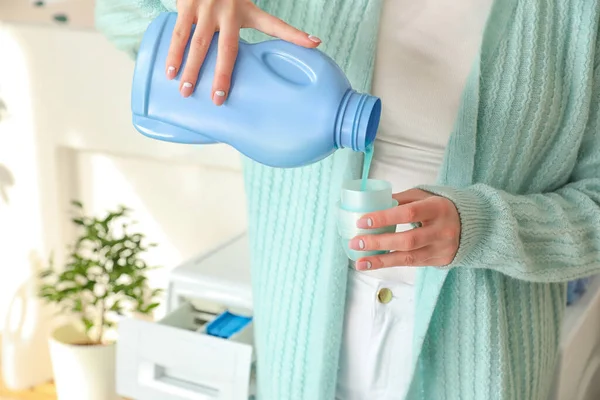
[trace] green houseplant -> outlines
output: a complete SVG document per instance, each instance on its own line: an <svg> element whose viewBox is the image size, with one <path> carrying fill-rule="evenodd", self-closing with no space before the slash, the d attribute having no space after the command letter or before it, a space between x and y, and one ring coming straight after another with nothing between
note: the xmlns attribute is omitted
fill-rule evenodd
<svg viewBox="0 0 600 400"><path fill-rule="evenodd" d="M109 333L113 332L119 316L128 315L149 315L159 304L157 300L161 290L149 288L147 274L151 268L142 257L153 244L147 244L144 234L132 230L131 210L123 206L107 212L102 218L85 214L83 203L72 201L76 215L71 220L79 232L73 244L69 249L65 264L59 269L52 264L40 274L41 284L39 294L45 301L57 305L63 312L75 317L76 325L63 326L56 330L49 341L57 392L59 400L111 400L117 398L114 386L114 371L115 353L114 344L108 340ZM81 372L79 379L74 379L73 368Z"/></svg>

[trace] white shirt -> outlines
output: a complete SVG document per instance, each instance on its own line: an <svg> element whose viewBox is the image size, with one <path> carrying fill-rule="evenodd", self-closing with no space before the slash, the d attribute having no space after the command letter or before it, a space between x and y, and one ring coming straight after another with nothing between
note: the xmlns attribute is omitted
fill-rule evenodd
<svg viewBox="0 0 600 400"><path fill-rule="evenodd" d="M457 115L463 89L479 48L485 23L493 0L384 0L381 17L379 38L374 74L373 93L381 98L383 107L379 131L376 140L370 178L391 181L394 193L404 191L419 185L435 183L444 155L445 149ZM412 336L414 321L414 279L416 268L396 267L375 271L357 272L351 271L349 275L346 309L336 400L399 400L406 391L411 380ZM377 301L378 293L383 287L394 294L390 302Z"/></svg>
<svg viewBox="0 0 600 400"><path fill-rule="evenodd" d="M418 185L435 183L444 155L445 149L457 115L463 89L480 46L483 29L493 0L384 0L381 19L372 93L381 98L383 107L379 131L375 143L374 158L371 167L370 178L391 181L394 193L410 189ZM414 284L415 268L393 268L385 270L366 272L373 276ZM407 227L399 227L399 232Z"/></svg>

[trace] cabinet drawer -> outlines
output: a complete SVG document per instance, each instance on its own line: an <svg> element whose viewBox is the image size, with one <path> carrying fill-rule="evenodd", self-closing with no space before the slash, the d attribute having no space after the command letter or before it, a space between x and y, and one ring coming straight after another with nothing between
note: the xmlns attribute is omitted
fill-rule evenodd
<svg viewBox="0 0 600 400"><path fill-rule="evenodd" d="M205 334L197 321L197 312L191 304L184 303L159 322L150 322L130 319L122 321L119 326L119 339L117 353L117 389L119 394L138 400L247 400L250 394L249 389L253 358L253 339L251 322L229 339L223 339Z"/></svg>

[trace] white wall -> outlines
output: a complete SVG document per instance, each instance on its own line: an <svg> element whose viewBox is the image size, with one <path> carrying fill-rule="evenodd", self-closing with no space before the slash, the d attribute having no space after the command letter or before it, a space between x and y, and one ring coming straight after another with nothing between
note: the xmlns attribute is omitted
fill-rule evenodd
<svg viewBox="0 0 600 400"><path fill-rule="evenodd" d="M68 26L80 29L93 29L94 25L94 0L44 0L44 5L40 7L33 6L36 0L0 0L0 18L5 22L34 23L40 25L61 25L53 17L58 14L66 15L68 19Z"/></svg>
<svg viewBox="0 0 600 400"><path fill-rule="evenodd" d="M0 122L0 328L3 324L7 305L17 285L29 275L29 259L32 254L46 258L49 252L62 249L69 237L70 226L67 221L68 202L72 198L83 199L90 211L101 212L120 203L135 208L139 225L159 246L149 257L149 261L168 268L153 277L158 286L164 285L164 273L183 260L246 229L246 217L240 163L237 153L228 147L213 145L201 148L155 141L142 136L135 131L130 123L129 98L133 61L113 48L100 34L90 31L68 30L60 27L23 25L0 23L0 96L8 108L8 117Z"/></svg>

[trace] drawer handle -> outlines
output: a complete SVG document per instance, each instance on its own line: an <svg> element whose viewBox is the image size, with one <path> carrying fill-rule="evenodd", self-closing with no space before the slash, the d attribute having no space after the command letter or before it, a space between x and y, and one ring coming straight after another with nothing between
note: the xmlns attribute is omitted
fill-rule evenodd
<svg viewBox="0 0 600 400"><path fill-rule="evenodd" d="M177 378L168 375L165 368L154 364L145 366L140 369L140 384L166 394L174 395L189 400L202 400L217 399L219 396L219 390Z"/></svg>

